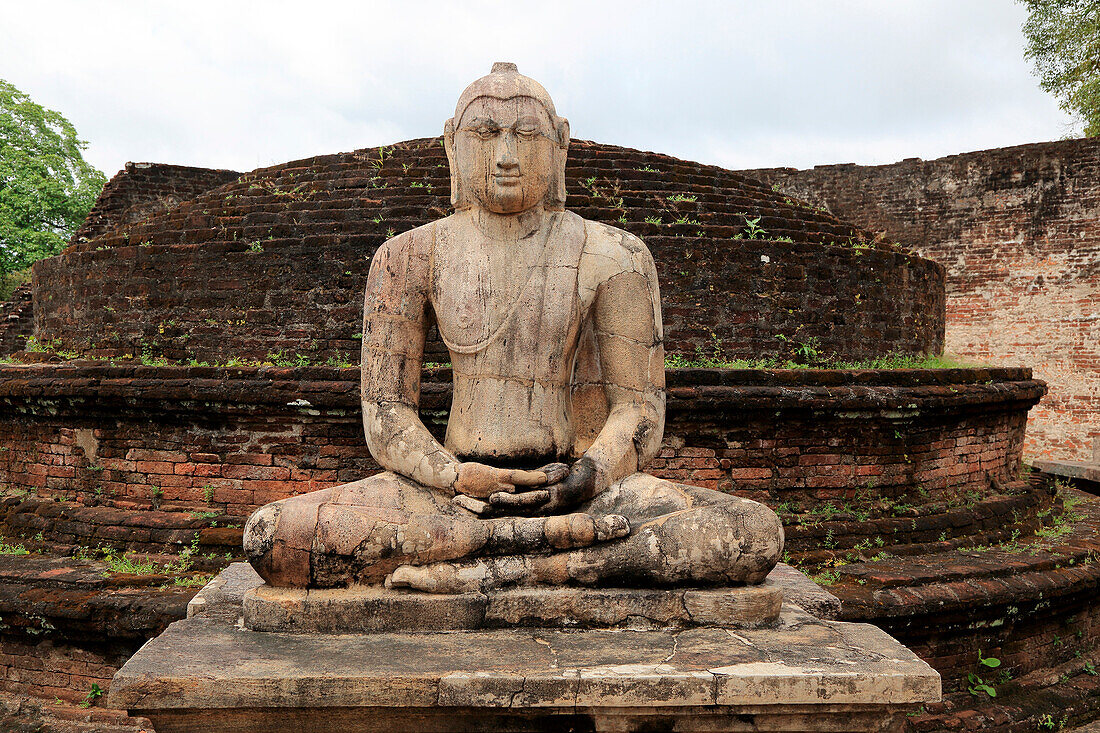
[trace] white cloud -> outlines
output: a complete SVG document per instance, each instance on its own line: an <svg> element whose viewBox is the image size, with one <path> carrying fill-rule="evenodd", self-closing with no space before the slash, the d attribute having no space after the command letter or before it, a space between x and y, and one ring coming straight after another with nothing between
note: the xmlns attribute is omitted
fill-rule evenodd
<svg viewBox="0 0 1100 733"><path fill-rule="evenodd" d="M1002 0L949 0L731 2L404 2L190 2L183 5L141 2L62 2L10 3L0 27L0 76L71 119L90 144L88 158L110 175L130 159L247 169L292 159L437 134L464 85L487 71L493 60L511 60L548 87L577 137L654 150L731 167L887 162L1056 138L1065 133L1068 121L1049 96L1041 92L1022 57L1022 6Z"/></svg>

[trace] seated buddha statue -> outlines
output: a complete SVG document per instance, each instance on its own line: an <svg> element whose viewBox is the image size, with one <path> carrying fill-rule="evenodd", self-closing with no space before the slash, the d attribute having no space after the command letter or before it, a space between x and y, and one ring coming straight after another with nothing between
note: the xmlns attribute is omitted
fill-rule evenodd
<svg viewBox="0 0 1100 733"><path fill-rule="evenodd" d="M363 417L368 448L385 471L355 482L277 501L255 511L245 527L244 550L258 573L272 586L319 588L371 583L435 593L482 592L518 584L656 587L752 584L762 582L782 553L783 532L776 514L761 504L731 494L657 478L643 471L661 447L665 409L665 373L660 299L655 264L643 241L624 231L565 211L565 166L570 132L543 86L500 62L463 92L444 134L455 214L386 240L373 257L366 288L361 365ZM450 354L453 377L452 405L442 445L419 419L418 406L426 335L433 324Z"/></svg>

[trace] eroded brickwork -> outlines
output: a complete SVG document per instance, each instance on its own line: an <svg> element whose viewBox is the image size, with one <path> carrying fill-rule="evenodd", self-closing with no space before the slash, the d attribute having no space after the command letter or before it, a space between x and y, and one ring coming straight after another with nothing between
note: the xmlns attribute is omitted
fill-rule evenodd
<svg viewBox="0 0 1100 733"><path fill-rule="evenodd" d="M71 253L36 265L36 317L39 337L99 357L146 354L184 361L191 359L223 363L234 357L264 360L301 356L316 364L330 358L357 359L362 325L362 289L373 253L385 236L329 237L323 244L295 239L265 242L258 248L244 243L129 247ZM813 244L712 240L651 236L647 243L655 256L661 281L666 348L671 352L745 358L784 352L790 343L813 343L822 355L838 353L849 359L871 358L892 351L918 354L939 349L943 307L942 271L929 261L889 251L861 251ZM433 336L427 349L430 360L449 362L444 346Z"/></svg>
<svg viewBox="0 0 1100 733"><path fill-rule="evenodd" d="M85 242L115 227L137 221L154 213L168 209L214 188L237 179L242 174L234 171L155 163L128 163L105 186L88 216L70 240L70 244Z"/></svg>
<svg viewBox="0 0 1100 733"><path fill-rule="evenodd" d="M8 301L0 302L0 356L4 356L23 349L26 343L26 339L33 334L33 299L31 287L28 283L17 288Z"/></svg>
<svg viewBox="0 0 1100 733"><path fill-rule="evenodd" d="M90 649L47 641L22 641L9 638L0 643L0 690L77 702L85 699L93 683L106 692L109 688L111 679L117 670L135 650L128 647L120 650Z"/></svg>
<svg viewBox="0 0 1100 733"><path fill-rule="evenodd" d="M34 265L35 327L39 338L92 356L147 355L225 363L233 357L293 361L298 354L314 364L333 358L356 358L366 272L375 249L388 237L450 214L448 167L438 139L410 141L391 147L314 158L256 171L175 208L74 245L63 254ZM651 153L575 140L567 166L568 208L584 217L626 229L646 240L658 266L664 310L666 352L733 358L788 354L803 344L823 354L859 360L892 352L919 354L941 350L943 338L943 268L933 262L888 247L858 246L867 233L732 172ZM432 341L427 352L435 362L449 361L440 343Z"/></svg>
<svg viewBox="0 0 1100 733"><path fill-rule="evenodd" d="M0 403L7 411L0 428L0 484L127 508L151 508L164 502L244 516L268 501L362 478L379 470L366 448L360 421L357 369L260 369L46 366L0 367ZM993 481L1008 482L1018 470L1026 411L1044 392L1027 370L975 370L875 372L806 371L738 372L702 369L670 371L665 447L650 469L657 475L810 510L823 502L853 498L858 491L922 504L969 491L986 492ZM420 412L429 428L442 438L450 401L450 370L440 369L425 373Z"/></svg>
<svg viewBox="0 0 1100 733"><path fill-rule="evenodd" d="M1051 393L1032 413L1027 446L1028 457L1089 460L1100 437L1100 139L1094 138L1028 145L962 154L931 161L912 159L885 166L830 165L807 170L763 169L745 172L780 186L785 191L826 207L836 215L888 236L947 267L947 351L993 364L1033 366L1038 377L1050 383Z"/></svg>

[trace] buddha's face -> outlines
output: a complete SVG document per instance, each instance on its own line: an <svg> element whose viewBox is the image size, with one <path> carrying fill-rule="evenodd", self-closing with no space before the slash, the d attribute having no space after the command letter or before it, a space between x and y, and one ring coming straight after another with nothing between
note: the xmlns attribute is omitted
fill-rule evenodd
<svg viewBox="0 0 1100 733"><path fill-rule="evenodd" d="M512 214L522 212L544 201L551 185L555 151L558 146L553 125L545 108L532 97L519 96L507 99L478 97L466 108L456 126L454 138L454 165L464 191L486 209L499 214Z"/></svg>

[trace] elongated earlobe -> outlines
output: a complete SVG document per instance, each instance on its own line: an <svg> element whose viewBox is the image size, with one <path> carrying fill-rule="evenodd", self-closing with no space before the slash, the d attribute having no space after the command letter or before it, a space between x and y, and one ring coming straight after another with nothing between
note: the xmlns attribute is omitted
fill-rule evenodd
<svg viewBox="0 0 1100 733"><path fill-rule="evenodd" d="M548 210L564 210L566 198L566 184L565 169L567 158L567 153L570 140L570 133L568 120L564 118L558 118L557 129L559 144L553 155L553 163L554 169L551 176L551 184L547 193L544 205Z"/></svg>
<svg viewBox="0 0 1100 733"><path fill-rule="evenodd" d="M454 120L450 119L445 122L443 141L450 171L451 192L450 197L452 206L458 211L468 207L464 194L461 188L455 157L454 144Z"/></svg>

